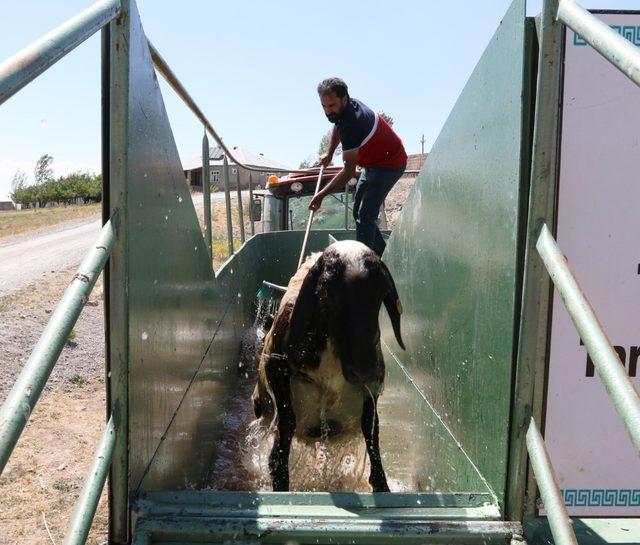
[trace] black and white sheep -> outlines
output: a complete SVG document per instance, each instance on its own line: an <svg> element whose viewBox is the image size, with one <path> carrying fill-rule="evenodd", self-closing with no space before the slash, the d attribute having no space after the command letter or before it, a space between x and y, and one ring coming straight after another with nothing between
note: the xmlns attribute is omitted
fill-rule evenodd
<svg viewBox="0 0 640 545"><path fill-rule="evenodd" d="M293 436L306 440L337 435L363 433L371 465L369 481L374 492L389 491L379 451L377 401L382 389L385 373L384 362L381 350L378 318L380 307L384 302L398 343L404 349L400 331L400 315L402 310L394 282L387 268L377 255L363 244L353 241L340 241L309 257L291 279L271 328L266 337L259 365L259 374L253 397L255 415L268 424L276 420L277 430L269 461L274 491L287 491L289 487L288 459Z"/></svg>

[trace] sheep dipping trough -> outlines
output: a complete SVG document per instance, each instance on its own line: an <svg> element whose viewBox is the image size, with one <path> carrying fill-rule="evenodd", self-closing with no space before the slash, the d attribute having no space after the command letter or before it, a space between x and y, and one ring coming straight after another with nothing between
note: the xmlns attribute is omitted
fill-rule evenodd
<svg viewBox="0 0 640 545"><path fill-rule="evenodd" d="M157 111L129 110L128 131L137 126L146 139L132 139L126 176L111 178L111 206L137 211L122 220L111 266L109 363L116 382L126 375L127 390L112 389L110 404L126 396L128 433L116 446L112 509L115 534L130 526L138 535L168 542L186 534L205 542L203 530L210 523L218 540L237 532L278 535L273 540L335 540L344 527L351 538L367 543L374 523L379 539L421 540L425 535L501 542L516 531L506 519L510 424L518 300L523 264L521 257L525 213L521 192L527 185L525 142L532 113L522 92L523 80L532 83L526 52L534 38L533 27L525 24L523 2L513 4L463 92L414 187L383 256L404 307L402 326L406 351L400 350L385 310L380 313L381 347L385 363L384 389L378 400L380 456L391 493L370 494L364 437L351 444L293 444L290 460L290 492L272 493L268 465L269 443L254 426L251 393L256 377L256 361L240 355L241 344L251 345L256 311L255 295L265 279L283 287L296 269L304 231L265 232L249 238L217 272L213 273L173 145L168 145L170 130L159 98ZM159 94L141 26L135 20L127 27L130 56L138 77L121 104L135 104L144 95ZM311 229L307 252L319 252L336 240L354 239L354 231ZM497 124L502 128L485 144L484 130ZM313 512L327 522L320 526L303 517ZM143 184L145 171L156 173L153 184ZM126 294L117 288L124 282L130 287ZM117 185L131 179L124 192ZM481 113L471 104L484 103ZM496 93L495 80L504 82Z"/></svg>
<svg viewBox="0 0 640 545"><path fill-rule="evenodd" d="M107 424L70 527L67 543L83 543L108 473L110 544L347 543L459 544L550 543L549 526L557 543L582 543L636 543L640 530L636 503L625 518L591 519L576 515L571 525L537 424L543 423L552 281L557 285L598 372L636 443L638 397L550 233L557 218L556 199L561 71L565 54L561 22L570 25L575 47L593 46L638 83L640 52L626 39L569 0L546 1L537 36L535 22L526 16L524 0L513 2L467 82L415 182L384 252L383 261L396 286L392 292L403 304L401 339L393 302L370 320L380 325L380 346L360 348L359 358L375 359L372 375L359 378L377 385L371 396L379 422L379 450L368 448L362 435L336 436L301 418L302 439L293 438L287 473L274 471L275 493L268 463L272 450L280 457L271 469L285 468L274 419L262 426L255 420L253 391L261 371L258 359L270 324L261 319L275 309L268 302L256 309L255 294L267 278L275 287L289 284L306 232L295 230L258 233L234 248L228 172L225 176L229 259L215 272L211 264L211 233L200 229L164 105L154 64L222 147L222 140L146 37L134 0L102 0L4 64L0 80L0 99L5 100L98 29L103 28L103 230L51 320L0 414L0 460L4 467L85 300L84 293L105 267ZM354 231L345 229L309 230L309 252L353 246ZM374 290L359 294L358 304L381 307ZM258 387L257 414L267 416L269 402ZM636 502L637 491L623 489L620 501ZM363 371L340 365L346 379ZM565 490L565 498L586 498L574 490ZM352 325L348 331L355 339L364 332ZM313 395L301 387L305 405ZM286 204L279 219L286 221Z"/></svg>

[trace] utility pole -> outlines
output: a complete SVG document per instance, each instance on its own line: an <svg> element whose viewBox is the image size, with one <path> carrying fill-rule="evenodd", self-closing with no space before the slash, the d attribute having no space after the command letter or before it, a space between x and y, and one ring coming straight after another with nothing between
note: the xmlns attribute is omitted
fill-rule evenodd
<svg viewBox="0 0 640 545"><path fill-rule="evenodd" d="M425 134L423 134L420 141L422 146L422 154L424 154L424 145L426 141L424 135Z"/></svg>

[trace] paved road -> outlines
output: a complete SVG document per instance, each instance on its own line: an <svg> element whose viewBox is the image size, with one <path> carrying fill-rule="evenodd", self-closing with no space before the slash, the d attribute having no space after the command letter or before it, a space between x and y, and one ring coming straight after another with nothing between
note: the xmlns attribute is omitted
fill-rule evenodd
<svg viewBox="0 0 640 545"><path fill-rule="evenodd" d="M0 239L0 297L29 285L43 278L52 271L56 272L77 266L99 234L100 228L100 220L94 217L86 220L67 222L53 227L47 232L35 234L26 233L9 239ZM201 209L204 203L200 194L194 194L194 206ZM212 202L224 201L224 193L216 192L211 195ZM243 191L243 197L248 197L248 191ZM235 199L236 195L234 190L231 197Z"/></svg>

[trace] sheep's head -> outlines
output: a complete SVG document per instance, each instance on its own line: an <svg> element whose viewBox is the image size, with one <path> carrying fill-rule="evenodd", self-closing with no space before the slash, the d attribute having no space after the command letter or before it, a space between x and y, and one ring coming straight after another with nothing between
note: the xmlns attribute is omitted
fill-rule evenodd
<svg viewBox="0 0 640 545"><path fill-rule="evenodd" d="M380 333L378 319L380 307L384 303L390 318L397 342L404 349L400 328L401 307L393 279L387 268L375 253L363 244L353 241L342 241L333 244L326 249L306 276L301 288L292 313L287 344L289 353L306 353L307 343L318 345L314 341L319 335L330 338L341 361L343 374L348 381L354 384L360 384L383 380L384 367L379 347Z"/></svg>

